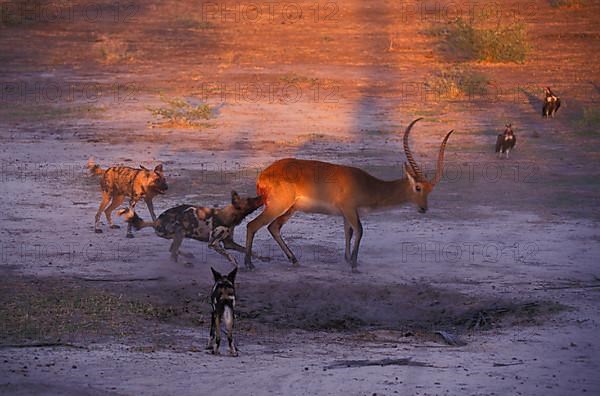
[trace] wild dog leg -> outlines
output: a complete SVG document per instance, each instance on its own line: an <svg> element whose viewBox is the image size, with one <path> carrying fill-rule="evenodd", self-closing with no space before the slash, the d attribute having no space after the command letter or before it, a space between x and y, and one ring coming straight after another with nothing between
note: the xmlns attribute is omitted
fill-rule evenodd
<svg viewBox="0 0 600 396"><path fill-rule="evenodd" d="M182 229L181 228L177 228L174 235L172 244L171 245L170 249L171 257L172 261L176 262L178 261L179 249L184 239L184 233Z"/></svg>
<svg viewBox="0 0 600 396"><path fill-rule="evenodd" d="M146 197L144 199L148 208L153 221L156 221L156 216L153 205L152 198Z"/></svg>
<svg viewBox="0 0 600 396"><path fill-rule="evenodd" d="M113 224L112 220L111 215L114 210L121 205L125 198L125 196L123 195L116 195L118 196L113 196L113 198L111 204L105 209L104 213L107 219L110 228L115 229L121 228L117 225Z"/></svg>
<svg viewBox="0 0 600 396"><path fill-rule="evenodd" d="M99 227L100 218L101 214L106 207L109 203L111 198L110 194L107 192L103 191L102 194L102 199L98 210L95 216L95 222L94 231L97 233L102 233L102 231Z"/></svg>
<svg viewBox="0 0 600 396"><path fill-rule="evenodd" d="M221 340L220 335L221 330L220 321L220 316L218 312L214 311L213 314L214 320L213 318L214 324L214 339L212 351L213 354L219 354L220 340Z"/></svg>
<svg viewBox="0 0 600 396"><path fill-rule="evenodd" d="M214 242L209 244L209 248L211 248L217 252L218 253L224 256L231 262L234 267L238 267L238 264L236 258L230 254L221 246L220 241L216 241Z"/></svg>
<svg viewBox="0 0 600 396"><path fill-rule="evenodd" d="M228 346L229 352L231 356L238 356L237 350L234 344L233 339L234 314L232 309L228 306L225 306L223 316L223 320L225 325L228 341Z"/></svg>
<svg viewBox="0 0 600 396"><path fill-rule="evenodd" d="M215 341L215 329L216 313L213 307L213 311L211 315L211 321L209 337L210 337L206 348L207 350L213 349Z"/></svg>

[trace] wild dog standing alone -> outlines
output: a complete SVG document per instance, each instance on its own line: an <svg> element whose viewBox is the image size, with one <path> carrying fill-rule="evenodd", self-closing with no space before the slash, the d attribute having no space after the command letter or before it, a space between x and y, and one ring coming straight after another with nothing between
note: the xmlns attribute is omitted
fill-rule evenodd
<svg viewBox="0 0 600 396"><path fill-rule="evenodd" d="M560 99L551 91L550 87L547 87L544 89L545 93L545 97L543 109L542 113L543 117L554 117L560 107L561 103Z"/></svg>
<svg viewBox="0 0 600 396"><path fill-rule="evenodd" d="M506 128L505 131L501 134L498 135L496 143L495 151L500 159L503 153L508 158L510 150L514 148L516 144L516 137L512 129L512 124L505 124Z"/></svg>
<svg viewBox="0 0 600 396"><path fill-rule="evenodd" d="M262 213L248 224L247 231L245 265L252 269L251 253L254 236L259 229L267 225L270 233L293 265L298 265L298 261L281 236L280 230L296 211L341 215L344 219L345 243L345 259L351 265L352 271L356 273L358 252L363 230L359 217L359 209L371 209L391 207L413 202L418 208L420 213L425 213L428 207L427 197L437 183L441 180L445 146L453 130L447 133L439 149L436 173L432 180L428 180L418 166L409 148L408 137L413 126L420 118L411 122L404 132L403 143L408 163L403 166L407 177L389 181L381 180L358 168L317 161L288 158L276 161L260 173L257 182L257 193L263 197L265 207ZM350 247L352 236L355 235L354 245L351 252Z"/></svg>
<svg viewBox="0 0 600 396"><path fill-rule="evenodd" d="M170 249L172 260L176 262L179 254L179 249L185 237L209 243L209 247L226 257L233 265L237 267L237 260L225 250L230 249L245 253L246 251L244 247L234 242L233 237L234 228L241 223L244 218L262 206L262 197L246 198L241 198L236 191L231 191L231 204L222 209L188 205L181 205L168 209L159 216L157 220L150 222L145 222L130 208L122 209L117 213L125 217L126 221L137 230L147 227L153 227L157 236L168 239L173 239Z"/></svg>
<svg viewBox="0 0 600 396"><path fill-rule="evenodd" d="M212 289L210 298L212 310L210 332L210 337L207 345L207 349L211 349L213 354L219 354L219 350L221 337L221 322L223 322L227 333L229 354L236 357L238 353L233 341L233 331L235 312L234 312L236 296L235 293L235 279L237 271L237 267L232 270L228 275L224 276L211 267L211 269L215 282Z"/></svg>
<svg viewBox="0 0 600 396"><path fill-rule="evenodd" d="M99 228L99 224L102 211L104 211L106 217L110 228L121 228L117 225L113 224L110 213L120 206L126 197L130 198L129 206L133 209L139 200L143 198L146 203L153 221L156 219L152 200L156 195L165 193L168 188L164 174L162 165L157 165L154 170L150 170L142 166L138 169L124 166L111 167L104 170L91 159L89 159L87 166L92 175L101 176L100 183L102 194L102 200L95 216L95 232L100 233L103 231ZM131 224L127 226L127 237L133 237L131 230Z"/></svg>

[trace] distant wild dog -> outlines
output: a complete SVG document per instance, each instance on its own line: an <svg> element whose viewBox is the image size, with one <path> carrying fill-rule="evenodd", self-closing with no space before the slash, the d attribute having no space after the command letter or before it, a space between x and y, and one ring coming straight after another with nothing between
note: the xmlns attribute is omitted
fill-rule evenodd
<svg viewBox="0 0 600 396"><path fill-rule="evenodd" d="M221 322L224 322L228 340L228 347L230 355L235 356L239 356L233 340L233 331L235 312L234 313L236 296L235 291L235 279L237 271L237 267L233 269L228 275L222 275L211 267L212 274L215 282L212 288L210 299L212 310L211 316L210 337L206 348L212 350L212 354L219 354L221 335Z"/></svg>
<svg viewBox="0 0 600 396"><path fill-rule="evenodd" d="M173 240L170 248L171 258L176 263L180 254L179 250L184 238L189 238L208 243L209 247L227 258L233 265L237 267L237 260L225 250L235 250L243 253L247 252L244 247L234 242L233 237L234 228L241 223L244 218L263 205L261 197L247 198L241 198L236 191L231 191L231 204L223 208L211 208L189 205L181 205L168 209L159 216L157 220L150 222L143 221L131 208L121 209L118 214L125 217L126 221L137 230L147 227L153 227L157 236ZM182 256L191 256L182 252ZM260 259L264 257L255 256Z"/></svg>
<svg viewBox="0 0 600 396"><path fill-rule="evenodd" d="M102 200L95 216L95 232L100 233L103 231L99 228L100 218L103 210L106 217L110 228L121 228L112 222L111 213L119 206L120 206L126 197L130 198L129 207L134 208L138 201L143 198L146 203L153 221L156 219L152 200L156 195L163 194L167 191L168 187L164 174L162 164L156 166L153 171L141 166L137 168L122 166L111 167L105 170L101 169L90 157L87 166L91 174L97 176L101 176L100 180L100 184L102 192ZM131 225L127 226L127 237L132 238Z"/></svg>
<svg viewBox="0 0 600 396"><path fill-rule="evenodd" d="M353 272L357 272L357 257L363 230L359 217L359 209L371 209L391 207L408 203L414 203L421 214L428 210L427 197L442 177L444 152L448 139L453 131L448 132L442 142L439 150L436 174L432 180L427 179L417 164L409 148L408 139L410 131L419 118L410 123L404 133L403 144L408 163L403 164L406 176L400 179L388 181L381 180L358 168L324 162L289 158L276 161L260 173L257 182L257 193L263 197L265 207L263 212L248 224L247 231L245 265L253 269L251 257L254 236L259 229L267 225L270 233L293 265L298 265L298 260L281 237L280 230L296 211L341 215L344 220L345 242L345 259L351 266ZM355 235L354 245L351 252L350 247L353 235Z"/></svg>
<svg viewBox="0 0 600 396"><path fill-rule="evenodd" d="M560 99L551 91L550 87L547 87L544 89L545 93L545 97L542 114L546 118L550 117L554 117L560 107L561 103Z"/></svg>
<svg viewBox="0 0 600 396"><path fill-rule="evenodd" d="M495 151L500 159L504 153L507 159L510 151L514 148L516 144L516 137L512 129L512 124L505 124L506 128L505 131L497 136L496 146L495 147Z"/></svg>

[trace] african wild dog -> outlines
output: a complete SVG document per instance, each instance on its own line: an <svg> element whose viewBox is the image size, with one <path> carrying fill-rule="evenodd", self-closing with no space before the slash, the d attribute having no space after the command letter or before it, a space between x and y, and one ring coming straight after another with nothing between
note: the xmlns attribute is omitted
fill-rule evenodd
<svg viewBox="0 0 600 396"><path fill-rule="evenodd" d="M139 200L143 198L146 203L153 220L157 219L156 218L152 201L153 197L159 194L164 194L168 188L164 174L162 165L157 165L154 170L150 170L140 165L139 169L123 166L111 167L105 170L101 169L91 158L86 165L92 175L101 176L100 183L102 191L102 200L95 216L95 224L94 229L97 234L103 232L99 227L100 217L103 210L111 228L121 228L117 225L113 224L111 217L111 213L124 201L125 197L130 197L129 207L133 209ZM127 226L127 237L132 238L131 225Z"/></svg>
<svg viewBox="0 0 600 396"><path fill-rule="evenodd" d="M496 143L495 151L500 159L504 153L507 159L508 158L510 150L514 148L516 144L516 137L512 129L512 124L505 124L506 128L505 131L501 134L498 135Z"/></svg>
<svg viewBox="0 0 600 396"><path fill-rule="evenodd" d="M550 117L554 117L560 107L561 103L560 99L551 91L550 87L547 87L544 89L545 93L545 97L543 109L542 116L547 118Z"/></svg>
<svg viewBox="0 0 600 396"><path fill-rule="evenodd" d="M209 208L184 204L168 209L159 216L157 220L150 222L145 222L130 208L121 209L118 214L124 216L127 222L137 230L147 227L153 227L158 236L168 239L173 239L170 249L172 260L176 262L180 253L179 249L185 237L209 243L209 247L227 258L233 265L237 267L237 260L225 250L230 249L245 253L245 248L234 242L233 237L234 228L241 223L244 218L263 205L262 197L246 198L241 198L236 191L231 191L231 204L223 208ZM181 253L185 256L191 255ZM266 258L256 256L260 259Z"/></svg>
<svg viewBox="0 0 600 396"><path fill-rule="evenodd" d="M212 288L210 299L212 310L211 316L210 337L206 348L212 350L212 354L219 354L221 326L221 320L224 324L227 335L229 352L233 356L237 356L238 353L233 341L233 330L235 313L234 312L236 296L235 295L235 279L237 271L237 267L232 270L228 275L224 276L211 267L211 269L215 282Z"/></svg>

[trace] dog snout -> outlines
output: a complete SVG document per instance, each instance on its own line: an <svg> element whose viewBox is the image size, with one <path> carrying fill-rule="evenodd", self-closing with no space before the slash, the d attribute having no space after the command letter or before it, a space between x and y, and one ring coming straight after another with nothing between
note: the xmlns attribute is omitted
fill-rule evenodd
<svg viewBox="0 0 600 396"><path fill-rule="evenodd" d="M418 210L418 212L423 214L427 212L427 208L425 207L420 207Z"/></svg>

